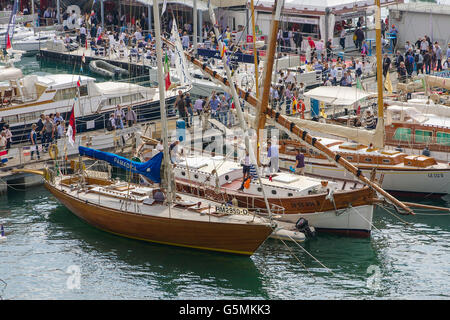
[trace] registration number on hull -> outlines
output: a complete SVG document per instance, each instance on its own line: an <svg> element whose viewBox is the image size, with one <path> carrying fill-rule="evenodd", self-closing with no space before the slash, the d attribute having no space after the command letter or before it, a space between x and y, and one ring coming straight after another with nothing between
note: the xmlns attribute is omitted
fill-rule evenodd
<svg viewBox="0 0 450 320"><path fill-rule="evenodd" d="M248 209L235 207L222 205L221 206L217 206L215 207L216 213L232 214L241 215L248 215L249 213Z"/></svg>

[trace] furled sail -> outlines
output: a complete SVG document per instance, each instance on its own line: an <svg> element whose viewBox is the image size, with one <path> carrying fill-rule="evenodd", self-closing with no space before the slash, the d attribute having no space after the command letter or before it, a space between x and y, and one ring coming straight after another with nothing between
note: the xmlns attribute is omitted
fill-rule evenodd
<svg viewBox="0 0 450 320"><path fill-rule="evenodd" d="M178 27L174 18L172 28L172 36L175 40L175 51L174 49L176 70L181 84L188 84L192 82L191 76L188 70L186 59L183 50L180 37L178 31Z"/></svg>
<svg viewBox="0 0 450 320"><path fill-rule="evenodd" d="M85 156L91 158L105 161L116 167L122 168L131 172L143 175L155 183L160 183L161 179L160 170L163 157L163 151L157 154L145 163L136 162L109 152L105 152L85 147L79 146L79 152L80 156Z"/></svg>

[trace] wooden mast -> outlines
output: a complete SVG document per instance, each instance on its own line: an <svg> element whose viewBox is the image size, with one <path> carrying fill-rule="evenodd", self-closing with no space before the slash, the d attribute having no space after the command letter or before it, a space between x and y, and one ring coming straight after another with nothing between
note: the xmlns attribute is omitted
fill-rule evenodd
<svg viewBox="0 0 450 320"><path fill-rule="evenodd" d="M263 91L262 92L261 100L257 107L256 115L255 120L255 126L257 129L257 157L258 165L260 165L260 147L259 143L260 139L260 130L265 128L266 118L266 111L268 106L269 94L270 90L276 46L277 36L283 1L281 0L275 0L273 11L273 15L271 32L269 40L269 46L266 55L265 66L264 71L265 71Z"/></svg>
<svg viewBox="0 0 450 320"><path fill-rule="evenodd" d="M165 104L165 83L163 75L163 71L162 62L163 58L162 49L162 40L160 26L160 16L158 2L157 0L153 0L153 8L155 23L156 50L157 56L157 63L158 77L159 91L160 105L161 121L163 137L164 157L163 156L164 166L164 178L166 178L167 189L169 208L174 199L172 187L171 170L169 170L170 166L170 160L168 143L167 122L167 118Z"/></svg>
<svg viewBox="0 0 450 320"><path fill-rule="evenodd" d="M382 55L381 32L381 9L380 0L376 0L376 6L377 6L375 15L376 17L376 21L375 25L376 31L376 48L377 70L377 78L378 100L378 119L377 124L376 131L380 131L383 132L383 137L381 140L384 148L384 134L385 130L384 121L384 113L383 90L383 85L382 78L383 80L382 63Z"/></svg>

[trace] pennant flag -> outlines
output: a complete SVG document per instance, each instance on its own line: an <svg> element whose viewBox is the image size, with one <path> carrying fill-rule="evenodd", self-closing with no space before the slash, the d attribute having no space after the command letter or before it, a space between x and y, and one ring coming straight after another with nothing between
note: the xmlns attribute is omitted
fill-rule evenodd
<svg viewBox="0 0 450 320"><path fill-rule="evenodd" d="M6 46L7 51L9 48L10 50L12 46L11 45L10 37L8 33L7 35L7 39Z"/></svg>
<svg viewBox="0 0 450 320"><path fill-rule="evenodd" d="M14 34L15 22L16 18L16 14L18 10L19 1L17 0L15 0L13 6L10 17L6 32L5 39L6 37L6 48L7 50L11 48L11 41Z"/></svg>
<svg viewBox="0 0 450 320"><path fill-rule="evenodd" d="M295 96L294 96L292 104L292 111L293 109L292 113L295 114L297 110L298 106L298 103Z"/></svg>
<svg viewBox="0 0 450 320"><path fill-rule="evenodd" d="M269 176L269 181L272 182L272 175Z"/></svg>
<svg viewBox="0 0 450 320"><path fill-rule="evenodd" d="M167 54L167 52L166 51L164 64L165 80L165 89L168 90L171 84L170 77L170 73L169 62Z"/></svg>
<svg viewBox="0 0 450 320"><path fill-rule="evenodd" d="M227 49L226 50L226 46L227 45L223 44L221 52L221 57L222 59L225 54Z"/></svg>
<svg viewBox="0 0 450 320"><path fill-rule="evenodd" d="M385 85L385 87L389 94L392 94L393 90L392 85L390 78L389 72L387 72L384 85Z"/></svg>
<svg viewBox="0 0 450 320"><path fill-rule="evenodd" d="M363 90L363 88L359 77L357 77L356 82L356 87L359 89Z"/></svg>
<svg viewBox="0 0 450 320"><path fill-rule="evenodd" d="M74 146L76 130L75 122L74 107L74 103L72 109L71 114L69 120L69 124L66 135L67 135L69 142L73 148L73 146Z"/></svg>
<svg viewBox="0 0 450 320"><path fill-rule="evenodd" d="M79 76L79 78L77 82L77 87L80 87L81 85L81 76Z"/></svg>

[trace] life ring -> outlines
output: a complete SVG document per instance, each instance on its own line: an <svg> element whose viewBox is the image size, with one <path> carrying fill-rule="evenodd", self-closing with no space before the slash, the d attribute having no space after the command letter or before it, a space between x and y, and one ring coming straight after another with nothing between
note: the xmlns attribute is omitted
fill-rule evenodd
<svg viewBox="0 0 450 320"><path fill-rule="evenodd" d="M51 144L48 151L51 159L56 160L58 156L59 152L58 148L56 144L52 144L52 146Z"/></svg>

